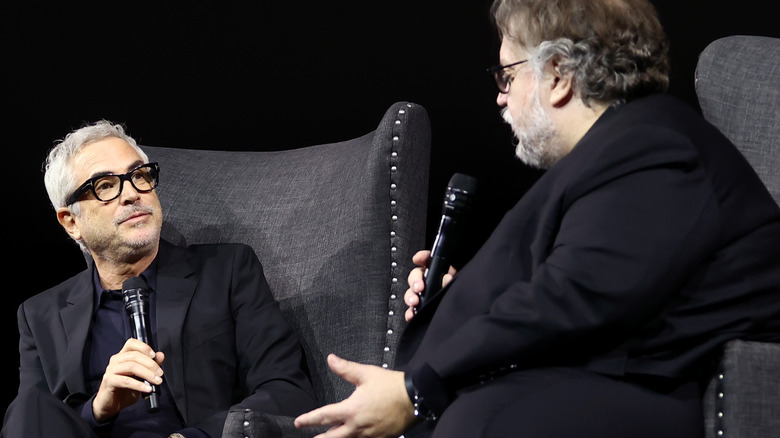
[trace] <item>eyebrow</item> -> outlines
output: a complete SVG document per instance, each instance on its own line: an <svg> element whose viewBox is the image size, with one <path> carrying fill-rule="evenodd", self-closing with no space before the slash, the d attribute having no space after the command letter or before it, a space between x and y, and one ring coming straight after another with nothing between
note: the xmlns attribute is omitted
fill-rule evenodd
<svg viewBox="0 0 780 438"><path fill-rule="evenodd" d="M115 172L105 171L99 171L101 172L96 172L91 175L88 179L98 178L106 176L115 175ZM137 160L132 163L127 167L126 172L129 172L140 166L145 163L141 160Z"/></svg>

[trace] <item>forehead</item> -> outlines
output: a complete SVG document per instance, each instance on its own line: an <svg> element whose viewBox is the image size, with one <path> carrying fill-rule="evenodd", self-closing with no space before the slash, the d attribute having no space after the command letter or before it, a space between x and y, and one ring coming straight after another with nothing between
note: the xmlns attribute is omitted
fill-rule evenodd
<svg viewBox="0 0 780 438"><path fill-rule="evenodd" d="M95 175L102 173L124 173L139 163L142 159L136 150L124 140L114 137L105 138L85 145L72 159L72 164L73 170L79 179L87 179Z"/></svg>
<svg viewBox="0 0 780 438"><path fill-rule="evenodd" d="M502 40L499 53L499 56L501 64L508 64L529 58L528 52L515 41L505 36Z"/></svg>

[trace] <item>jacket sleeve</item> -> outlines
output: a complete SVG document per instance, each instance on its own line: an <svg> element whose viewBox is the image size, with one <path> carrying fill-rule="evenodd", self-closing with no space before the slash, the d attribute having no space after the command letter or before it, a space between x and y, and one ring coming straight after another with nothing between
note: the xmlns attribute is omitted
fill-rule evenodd
<svg viewBox="0 0 780 438"><path fill-rule="evenodd" d="M236 402L230 409L251 409L257 412L279 415L297 415L318 406L306 367L302 349L295 333L285 319L266 282L261 264L250 247L238 245L231 266L230 305L235 333L235 370L225 370L220 372L237 372L237 384L243 387L238 393L245 393L246 397ZM225 410L192 425L201 428L213 436L220 436L229 410ZM219 372L219 364L212 364L215 370Z"/></svg>
<svg viewBox="0 0 780 438"><path fill-rule="evenodd" d="M439 406L446 406L456 388L510 368L582 363L620 347L631 333L648 323L675 299L691 269L701 261L716 231L717 212L715 202L690 146L670 141L648 159L634 158L572 181L544 205L522 205L526 209L545 208L555 212L540 220L532 241L518 242L528 260L512 265L508 258L489 257L494 266L481 265L481 271L464 268L451 286L450 294L455 293L455 288L467 286L470 294L493 293L495 297L485 312L472 315L426 357L428 361L412 371L416 385L429 400L440 399ZM531 275L502 286L501 291L482 291L489 287L491 272L483 269L509 270L529 267ZM503 228L500 239L517 239L520 234Z"/></svg>

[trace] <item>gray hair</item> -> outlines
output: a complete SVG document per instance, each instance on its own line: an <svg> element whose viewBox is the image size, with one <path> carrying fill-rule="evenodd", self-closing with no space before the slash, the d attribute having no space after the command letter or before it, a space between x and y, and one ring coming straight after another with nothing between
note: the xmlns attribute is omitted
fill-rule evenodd
<svg viewBox="0 0 780 438"><path fill-rule="evenodd" d="M548 61L557 60L561 74L573 74L574 89L585 104L589 105L595 102L611 104L632 100L649 94L666 91L669 81L668 43L654 8L648 0L524 0L495 0L492 9L494 21L500 37L505 37L533 53L537 71Z"/></svg>
<svg viewBox="0 0 780 438"><path fill-rule="evenodd" d="M56 143L50 151L44 164L44 183L51 203L55 210L66 206L66 199L78 186L82 182L76 181L72 165L72 159L87 145L110 137L114 137L124 140L136 150L144 162L148 162L148 157L140 148L132 137L126 134L123 126L105 120L101 120L97 122L83 127L70 133L62 140ZM79 212L78 202L71 209L77 216Z"/></svg>

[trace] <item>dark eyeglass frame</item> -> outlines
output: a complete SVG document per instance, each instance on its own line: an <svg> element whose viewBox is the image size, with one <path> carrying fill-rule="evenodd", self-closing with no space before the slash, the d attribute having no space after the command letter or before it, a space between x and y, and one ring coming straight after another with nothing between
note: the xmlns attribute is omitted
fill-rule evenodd
<svg viewBox="0 0 780 438"><path fill-rule="evenodd" d="M506 74L506 69L514 66L519 65L528 61L527 59L504 65L496 65L491 67L487 69L487 72L493 75L497 85L500 93L504 94L508 93L512 82L516 75L510 75Z"/></svg>
<svg viewBox="0 0 780 438"><path fill-rule="evenodd" d="M90 190L96 199L102 202L108 202L118 198L121 194L124 186L124 182L128 180L135 190L141 193L147 193L155 189L159 183L159 164L156 162L141 164L125 174L115 175L111 174L107 175L102 175L91 178L86 181L73 192L66 200L66 205L71 205L78 201L83 195ZM108 199L102 199L97 193L95 189L95 183L107 177L114 177L119 178L119 190L116 195ZM152 187L148 189L139 189L133 181L133 177L140 169L148 169L152 180Z"/></svg>

